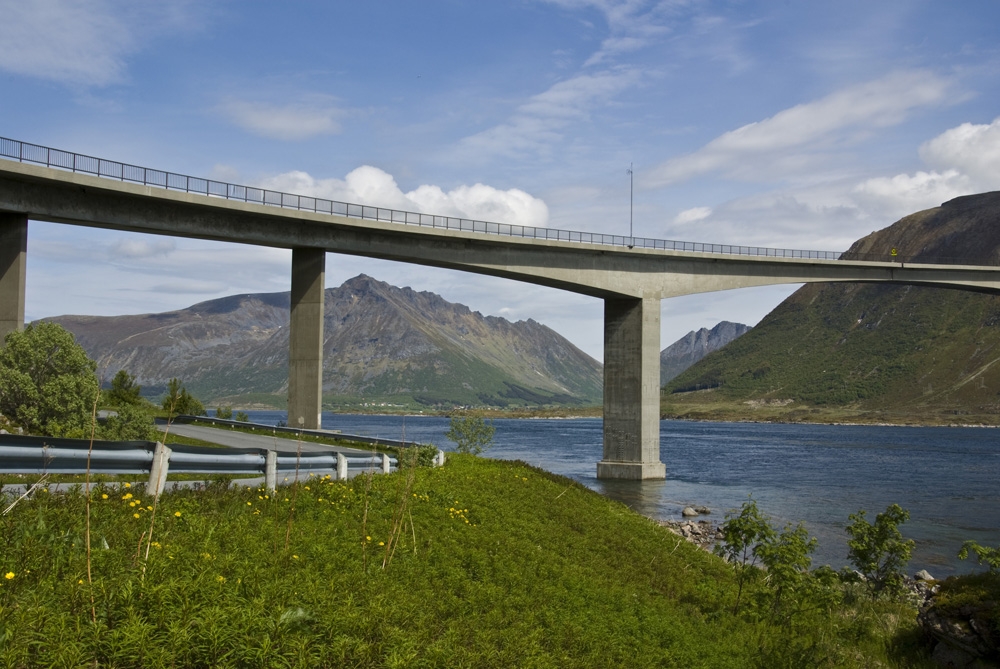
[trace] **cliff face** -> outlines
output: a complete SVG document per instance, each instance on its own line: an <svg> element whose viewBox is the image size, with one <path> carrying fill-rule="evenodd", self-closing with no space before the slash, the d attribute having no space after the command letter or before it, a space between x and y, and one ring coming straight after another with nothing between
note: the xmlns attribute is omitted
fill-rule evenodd
<svg viewBox="0 0 1000 669"><path fill-rule="evenodd" d="M484 316L431 293L400 289L361 274L325 294L323 389L325 396L427 404L591 404L600 402L602 378L601 365L552 330L532 320L513 323L502 318ZM157 391L172 377L180 377L194 394L206 400L254 394L284 395L287 391L289 294L285 293L231 296L168 313L113 317L64 316L52 319L71 330L109 379L120 368L128 369L147 390Z"/></svg>
<svg viewBox="0 0 1000 669"><path fill-rule="evenodd" d="M660 386L664 385L710 353L720 349L752 329L745 325L726 321L722 321L710 330L703 327L697 331L692 331L662 351L660 355L661 371L661 377Z"/></svg>
<svg viewBox="0 0 1000 669"><path fill-rule="evenodd" d="M675 396L694 390L714 389L714 396L731 401L790 400L807 405L847 406L882 410L951 412L960 414L997 415L1000 402L1000 297L958 290L882 284L811 284L799 289L746 334L721 351L708 356L667 384L667 394ZM848 253L889 258L890 249L898 248L898 258L923 262L957 262L994 265L1000 263L1000 192L955 199L934 209L916 213L856 242Z"/></svg>

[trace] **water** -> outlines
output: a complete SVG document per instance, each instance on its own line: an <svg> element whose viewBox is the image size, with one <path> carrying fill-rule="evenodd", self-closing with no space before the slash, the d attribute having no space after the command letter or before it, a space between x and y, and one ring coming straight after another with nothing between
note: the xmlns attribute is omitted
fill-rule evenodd
<svg viewBox="0 0 1000 669"><path fill-rule="evenodd" d="M904 535L917 541L908 572L925 568L937 577L977 570L975 563L957 561L956 555L963 541L971 538L984 545L1000 546L1000 432L992 429L919 427L798 425L665 421L661 422L661 457L667 468L667 480L644 482L597 481L595 464L602 456L602 419L496 419L495 444L488 457L521 460L573 479L653 518L680 519L680 509L689 504L709 505L717 522L751 495L778 526L802 521L819 542L813 564L846 565L846 526L849 514L866 508L869 520L894 502L910 511L910 520L902 526ZM403 433L404 417L323 414L323 427L354 434L400 439ZM449 420L442 417L406 416L405 438L437 445L448 451L453 445L444 436ZM285 419L285 412L250 411L253 421L272 424Z"/></svg>

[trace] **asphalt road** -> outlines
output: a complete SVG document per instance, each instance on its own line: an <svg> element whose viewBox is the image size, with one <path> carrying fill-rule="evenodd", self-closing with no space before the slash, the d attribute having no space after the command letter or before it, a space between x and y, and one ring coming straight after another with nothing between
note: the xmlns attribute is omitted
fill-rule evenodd
<svg viewBox="0 0 1000 669"><path fill-rule="evenodd" d="M193 438L233 448L259 448L275 450L282 453L296 453L300 443L295 440L279 438L264 434L256 435L228 429L178 424L172 424L168 433ZM336 446L329 446L307 442L301 442L301 452L340 452L350 456L361 456L370 455L372 451ZM161 432L165 430L166 425L157 425Z"/></svg>

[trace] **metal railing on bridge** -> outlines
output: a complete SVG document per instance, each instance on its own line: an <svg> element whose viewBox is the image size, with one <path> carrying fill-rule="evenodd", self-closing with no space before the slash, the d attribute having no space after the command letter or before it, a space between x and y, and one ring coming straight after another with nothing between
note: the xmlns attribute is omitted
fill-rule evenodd
<svg viewBox="0 0 1000 669"><path fill-rule="evenodd" d="M244 202L359 219L502 236L621 247L769 257L832 260L841 259L842 252L787 249L665 240L499 223L421 213L331 200L224 182L142 167L0 137L0 157L127 182Z"/></svg>

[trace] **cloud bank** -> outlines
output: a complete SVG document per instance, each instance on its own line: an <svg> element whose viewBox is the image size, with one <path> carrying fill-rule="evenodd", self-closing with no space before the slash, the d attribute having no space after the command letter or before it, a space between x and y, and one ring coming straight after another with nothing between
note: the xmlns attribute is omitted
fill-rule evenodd
<svg viewBox="0 0 1000 669"><path fill-rule="evenodd" d="M404 193L391 175L376 167L366 165L354 169L343 178L318 179L303 171L293 171L266 179L261 185L266 188L334 200L410 211L494 222L540 227L546 227L549 215L548 208L544 201L518 189L500 190L485 184L463 185L447 191L435 185L423 185Z"/></svg>

